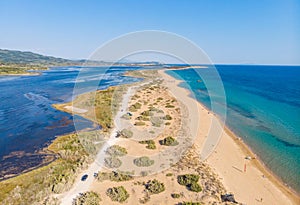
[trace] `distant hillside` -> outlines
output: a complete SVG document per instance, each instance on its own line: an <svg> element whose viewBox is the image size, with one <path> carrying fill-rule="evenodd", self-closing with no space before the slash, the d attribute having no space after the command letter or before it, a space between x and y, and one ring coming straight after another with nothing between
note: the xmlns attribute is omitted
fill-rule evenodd
<svg viewBox="0 0 300 205"><path fill-rule="evenodd" d="M8 50L0 49L0 63L7 64L18 64L37 65L44 65L42 66L48 65L52 65L71 64L77 64L81 62L82 61L74 61L61 58L58 58L50 56L46 56L26 51L22 51Z"/></svg>
<svg viewBox="0 0 300 205"><path fill-rule="evenodd" d="M44 67L53 66L66 66L71 65L73 66L78 65L97 66L109 65L113 63L114 65L125 66L155 66L162 65L161 63L153 61L145 62L132 62L127 60L123 61L115 61L117 62L109 61L111 62L106 61L84 60L72 60L43 55L27 51L20 51L12 50L0 49L0 66L19 66L21 65L26 67L31 66L40 66Z"/></svg>

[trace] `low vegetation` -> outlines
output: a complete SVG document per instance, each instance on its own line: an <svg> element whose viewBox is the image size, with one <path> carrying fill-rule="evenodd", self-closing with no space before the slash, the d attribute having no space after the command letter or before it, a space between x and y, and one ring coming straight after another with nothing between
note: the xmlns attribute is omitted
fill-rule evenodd
<svg viewBox="0 0 300 205"><path fill-rule="evenodd" d="M172 120L172 117L169 115L167 115L162 119L167 120Z"/></svg>
<svg viewBox="0 0 300 205"><path fill-rule="evenodd" d="M106 149L106 154L110 155L112 157L118 157L123 156L127 154L127 152L126 148L122 147L118 145L114 145L110 146L110 147Z"/></svg>
<svg viewBox="0 0 300 205"><path fill-rule="evenodd" d="M153 116L153 113L149 110L145 110L147 111L144 111L140 114L143 116Z"/></svg>
<svg viewBox="0 0 300 205"><path fill-rule="evenodd" d="M195 192L199 192L203 190L202 189L200 185L198 183L199 177L200 179L199 175L191 174L187 174L183 175L179 175L177 178L177 182L181 185L182 185L186 186L188 190Z"/></svg>
<svg viewBox="0 0 300 205"><path fill-rule="evenodd" d="M130 106L129 109L130 112L135 112L139 109L140 109L142 105L138 102L136 102L136 103Z"/></svg>
<svg viewBox="0 0 300 205"><path fill-rule="evenodd" d="M87 110L87 112L80 115L88 119L101 125L103 131L109 131L113 126L113 117L117 113L124 91L128 88L125 86L119 86L115 87L110 87L105 90L100 90L93 92L85 93L76 97L74 101L72 102L62 104L58 104L52 105L58 109L70 113L70 110L64 108L67 106L74 106L81 109Z"/></svg>
<svg viewBox="0 0 300 205"><path fill-rule="evenodd" d="M137 120L144 121L150 121L150 118L146 116L141 116L143 115L139 116L135 119Z"/></svg>
<svg viewBox="0 0 300 205"><path fill-rule="evenodd" d="M167 173L166 176L169 177L173 176L173 174L171 173Z"/></svg>
<svg viewBox="0 0 300 205"><path fill-rule="evenodd" d="M154 141L152 140L146 140L142 141L139 141L140 144L147 144L146 148L149 149L156 149L156 146Z"/></svg>
<svg viewBox="0 0 300 205"><path fill-rule="evenodd" d="M170 104L168 104L164 107L167 108L175 108L175 106Z"/></svg>
<svg viewBox="0 0 300 205"><path fill-rule="evenodd" d="M148 157L147 156L143 156L138 158L137 158L133 160L134 164L139 167L148 167L154 164L154 160L152 160Z"/></svg>
<svg viewBox="0 0 300 205"><path fill-rule="evenodd" d="M171 196L173 198L180 198L182 196L180 194L176 193L172 193Z"/></svg>
<svg viewBox="0 0 300 205"><path fill-rule="evenodd" d="M80 195L76 197L73 201L72 205L100 205L101 198L100 197L97 193L92 191L87 191L89 192L80 193Z"/></svg>
<svg viewBox="0 0 300 205"><path fill-rule="evenodd" d="M153 180L148 181L145 185L146 190L151 194L158 194L164 191L165 191L165 187L164 184L155 179Z"/></svg>
<svg viewBox="0 0 300 205"><path fill-rule="evenodd" d="M178 145L178 142L175 140L176 139L170 136L169 136L165 138L164 139L159 141L160 144L166 146L174 146Z"/></svg>
<svg viewBox="0 0 300 205"><path fill-rule="evenodd" d="M61 136L54 140L52 144L47 148L52 152L57 154L60 157L55 161L46 166L34 170L16 177L0 182L0 204L6 205L33 204L37 202L41 203L51 195L66 191L70 189L77 175L81 169L85 168L91 159L80 142L76 134L71 134L69 135Z"/></svg>
<svg viewBox="0 0 300 205"><path fill-rule="evenodd" d="M200 202L182 202L177 205L202 205L202 203Z"/></svg>
<svg viewBox="0 0 300 205"><path fill-rule="evenodd" d="M129 197L129 195L126 189L122 186L117 186L119 187L115 187L109 188L106 192L107 196L109 196L110 197L112 201L116 201L121 203L126 201Z"/></svg>
<svg viewBox="0 0 300 205"><path fill-rule="evenodd" d="M106 157L104 160L105 166L109 168L119 168L122 164L122 162L119 158L115 157Z"/></svg>
<svg viewBox="0 0 300 205"><path fill-rule="evenodd" d="M133 132L131 130L127 129L123 129L120 133L121 137L126 138L131 138L133 136Z"/></svg>
<svg viewBox="0 0 300 205"><path fill-rule="evenodd" d="M26 74L31 75L35 73L33 72L28 72L28 70L36 71L39 70L47 70L47 67L34 66L26 65L17 65L13 64L11 65L0 65L0 75L21 75Z"/></svg>
<svg viewBox="0 0 300 205"><path fill-rule="evenodd" d="M102 181L107 180L119 182L124 181L132 180L134 178L131 175L119 172L116 172L114 171L110 173L106 172L98 172L96 179L99 181Z"/></svg>
<svg viewBox="0 0 300 205"><path fill-rule="evenodd" d="M136 126L144 126L145 124L145 122L141 121L137 121L133 124Z"/></svg>

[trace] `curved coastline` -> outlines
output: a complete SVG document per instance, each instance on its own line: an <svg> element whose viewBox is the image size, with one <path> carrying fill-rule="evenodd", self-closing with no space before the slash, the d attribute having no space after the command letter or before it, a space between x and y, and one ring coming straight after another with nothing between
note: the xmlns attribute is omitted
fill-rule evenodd
<svg viewBox="0 0 300 205"><path fill-rule="evenodd" d="M267 179L285 195L289 198L292 204L298 204L300 201L300 197L299 193L295 190L288 186L275 174L267 167L259 157L259 156L255 154L251 148L226 125L224 125L224 133L230 137L229 141L237 146L241 151L244 155L244 157L249 156L252 158L251 162L251 166L256 168L260 172L262 173L262 178ZM186 91L188 96L197 102L198 105L208 113L210 112L220 122L219 116L216 114L211 112L207 107L197 100L190 96L190 91L187 89L178 85L181 81L177 79L165 72L166 70L161 70L160 74L166 79L171 79L176 82L176 86ZM225 178L222 174L220 168L215 161L218 156L211 156L217 153L216 152L211 154L206 161L207 161L210 166L216 170L220 177ZM219 141L216 146L218 147L222 142ZM228 190L230 191L231 187L227 185ZM222 180L225 186L226 186L226 182L224 183L224 180ZM237 188L240 185L236 184ZM168 69L169 71L173 69ZM221 137L224 138L224 136ZM229 180L231 179L226 179Z"/></svg>

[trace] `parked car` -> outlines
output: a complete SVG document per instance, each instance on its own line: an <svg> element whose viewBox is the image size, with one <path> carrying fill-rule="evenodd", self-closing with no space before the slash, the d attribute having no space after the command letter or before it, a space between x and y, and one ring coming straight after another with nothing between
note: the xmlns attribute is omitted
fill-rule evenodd
<svg viewBox="0 0 300 205"><path fill-rule="evenodd" d="M86 174L81 177L81 181L86 181L86 180L88 177L88 175Z"/></svg>

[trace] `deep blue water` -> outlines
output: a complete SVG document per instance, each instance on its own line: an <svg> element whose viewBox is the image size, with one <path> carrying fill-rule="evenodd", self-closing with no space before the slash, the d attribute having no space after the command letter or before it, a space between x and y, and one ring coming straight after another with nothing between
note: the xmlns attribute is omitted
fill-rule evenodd
<svg viewBox="0 0 300 205"><path fill-rule="evenodd" d="M268 66L246 65L217 65L216 68L222 80L226 96L227 111L225 123L231 130L241 137L272 171L291 187L300 192L300 88L300 66ZM185 70L167 71L171 75L187 82L180 85L192 90L196 99L205 105L206 107L211 108L211 99L217 105L215 111L224 118L226 116L221 112L224 107L224 103L220 100L221 89L207 89L206 83L213 85L218 85L218 79L213 75L212 68L206 69L197 69L197 72L191 69Z"/></svg>
<svg viewBox="0 0 300 205"><path fill-rule="evenodd" d="M38 76L30 76L12 77L4 76L0 77L0 179L6 173L19 173L26 169L40 164L42 159L41 155L32 155L32 154L45 147L57 136L75 131L73 120L73 117L67 113L61 112L50 106L55 103L63 103L71 100L73 96L73 88L81 67L60 67L44 71ZM109 86L114 85L128 83L137 81L139 79L121 76L125 70L139 69L139 67L112 67L104 74L105 68L84 68L84 72L77 83L80 87L75 94L79 94L93 89L92 85L97 84L100 78L102 79L100 83L99 89L103 89ZM84 128L89 128L96 129L96 124L77 116L74 120L81 121L79 129ZM15 154L20 151L25 152L25 154Z"/></svg>

